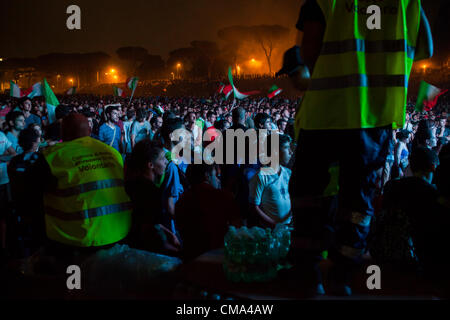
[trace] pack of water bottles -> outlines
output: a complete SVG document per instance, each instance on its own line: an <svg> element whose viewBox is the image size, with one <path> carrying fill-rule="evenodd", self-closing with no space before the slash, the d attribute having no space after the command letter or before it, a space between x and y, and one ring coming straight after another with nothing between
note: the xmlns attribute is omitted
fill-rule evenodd
<svg viewBox="0 0 450 320"><path fill-rule="evenodd" d="M269 228L265 229L257 227L250 228L244 227L237 229L231 225L225 237L224 258L223 268L228 280L235 282L260 282L272 280L276 277L280 262L286 257L289 250L291 240L289 226L278 224L274 230Z"/></svg>

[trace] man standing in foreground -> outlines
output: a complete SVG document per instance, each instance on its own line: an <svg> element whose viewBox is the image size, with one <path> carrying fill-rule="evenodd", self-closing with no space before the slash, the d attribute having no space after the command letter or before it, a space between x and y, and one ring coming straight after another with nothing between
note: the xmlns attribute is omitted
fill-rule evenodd
<svg viewBox="0 0 450 320"><path fill-rule="evenodd" d="M309 250L318 253L329 248L330 256L337 264L336 280L339 293L350 295L350 271L365 253L367 236L374 211L373 200L376 187L376 171L384 165L393 129L402 128L404 124L408 82L413 61L428 58L432 55L432 41L429 26L419 0L364 1L365 5L379 8L380 26L370 24L373 12L362 10L354 0L354 7L348 5L348 1L310 0L303 5L297 25L298 32L297 45L286 52L283 69L278 74L288 73L300 90L306 74L305 63L311 73L311 78L296 120L298 144L290 187L295 225L295 237L309 239ZM329 226L333 221L328 216L330 209L325 194L330 181L329 169L332 163L337 161L339 165L339 186L337 220L334 248L328 247L333 231Z"/></svg>

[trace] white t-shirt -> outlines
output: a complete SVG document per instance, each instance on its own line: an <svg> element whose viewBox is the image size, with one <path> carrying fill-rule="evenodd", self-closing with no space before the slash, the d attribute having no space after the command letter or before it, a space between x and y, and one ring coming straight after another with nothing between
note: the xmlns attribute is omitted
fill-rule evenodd
<svg viewBox="0 0 450 320"><path fill-rule="evenodd" d="M7 149L9 149L12 145L12 144L3 132L0 131L0 157L2 154L3 156ZM7 172L7 163L5 162L0 162L0 185L1 185L9 183L9 180Z"/></svg>
<svg viewBox="0 0 450 320"><path fill-rule="evenodd" d="M289 216L291 208L291 203L288 189L291 175L291 170L280 165L281 170L278 175L272 168L263 168L250 180L249 189L249 202L260 207L264 213L279 223L288 224L291 222L291 216Z"/></svg>

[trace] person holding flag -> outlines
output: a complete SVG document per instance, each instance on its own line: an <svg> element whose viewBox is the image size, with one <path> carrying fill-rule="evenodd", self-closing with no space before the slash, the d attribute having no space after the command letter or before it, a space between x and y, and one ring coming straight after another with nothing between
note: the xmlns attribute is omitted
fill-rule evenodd
<svg viewBox="0 0 450 320"><path fill-rule="evenodd" d="M317 258L325 250L330 249L330 256L335 262L335 288L337 294L351 295L351 272L366 251L367 237L374 212L377 170L384 167L393 130L404 126L408 83L413 61L432 57L433 47L429 24L418 0L403 0L389 1L396 9L395 14L382 14L382 29L369 29L367 12L347 11L345 1L309 0L303 4L297 25L298 32L297 45L285 52L283 67L277 75L288 74L298 89L303 91L307 89L296 117L296 137L299 143L297 148L290 186L295 224L294 243L305 238L309 244L304 250ZM336 225L329 217L331 198L327 197L325 191L331 182L330 170L336 161L339 165L339 205Z"/></svg>
<svg viewBox="0 0 450 320"><path fill-rule="evenodd" d="M127 78L126 84L127 88L132 91L132 92L129 104L132 100L136 89L138 84L139 79L136 77L132 77L128 79Z"/></svg>

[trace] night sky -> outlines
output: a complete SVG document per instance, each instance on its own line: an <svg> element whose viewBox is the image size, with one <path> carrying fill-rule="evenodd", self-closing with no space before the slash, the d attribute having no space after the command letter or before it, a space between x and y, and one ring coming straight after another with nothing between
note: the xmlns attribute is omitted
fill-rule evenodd
<svg viewBox="0 0 450 320"><path fill-rule="evenodd" d="M188 46L192 40L207 40L218 41L217 32L220 28L233 25L280 24L290 29L294 40L295 24L298 17L301 0L133 0L0 0L0 57L31 57L53 52L82 52L103 51L113 55L116 49L122 46L141 46L147 48L150 54L158 54L166 58L169 52L177 48ZM448 33L442 32L442 26L447 25L449 0L423 0L429 18L432 22L438 49L448 43ZM82 16L82 31L71 31L66 28L66 8L72 4L80 5Z"/></svg>

